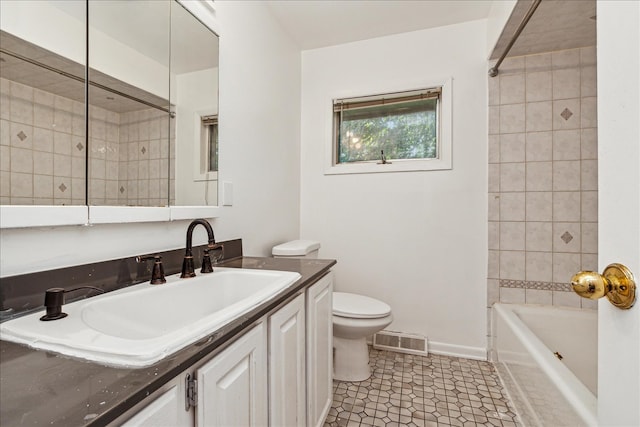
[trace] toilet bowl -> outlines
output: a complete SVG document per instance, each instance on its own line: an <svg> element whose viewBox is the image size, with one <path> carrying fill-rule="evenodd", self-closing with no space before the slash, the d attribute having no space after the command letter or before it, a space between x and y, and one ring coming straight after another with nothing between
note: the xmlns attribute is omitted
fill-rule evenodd
<svg viewBox="0 0 640 427"><path fill-rule="evenodd" d="M366 338L380 331L390 324L393 319L390 306L383 302L367 296L349 293L333 292L333 327L334 349L334 379L342 381L362 381L368 379L371 374Z"/></svg>
<svg viewBox="0 0 640 427"><path fill-rule="evenodd" d="M367 296L349 293L333 292L333 337L334 359L334 379L344 381L363 381L371 376L366 338L380 331L390 324L393 319L390 306L383 302ZM317 258L320 243L312 240L295 240L275 246L272 250L272 255L276 258Z"/></svg>

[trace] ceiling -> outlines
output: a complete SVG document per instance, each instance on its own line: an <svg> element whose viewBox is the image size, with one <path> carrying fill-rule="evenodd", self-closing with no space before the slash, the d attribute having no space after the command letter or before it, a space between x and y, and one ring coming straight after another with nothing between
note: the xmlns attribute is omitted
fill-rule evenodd
<svg viewBox="0 0 640 427"><path fill-rule="evenodd" d="M364 0L355 1L345 0L310 1L306 0L271 0L266 2L272 13L285 30L301 49L307 50L407 32L487 18L493 1L489 0L418 0L414 1ZM596 45L596 0L543 0L508 55L517 56ZM518 0L491 57L496 58L502 53L531 4L533 0Z"/></svg>
<svg viewBox="0 0 640 427"><path fill-rule="evenodd" d="M266 2L272 13L285 30L301 49L306 50L413 31L487 18L493 0L419 0L413 1L401 0L391 1L387 0L365 1L330 0L322 1L296 0L272 0Z"/></svg>

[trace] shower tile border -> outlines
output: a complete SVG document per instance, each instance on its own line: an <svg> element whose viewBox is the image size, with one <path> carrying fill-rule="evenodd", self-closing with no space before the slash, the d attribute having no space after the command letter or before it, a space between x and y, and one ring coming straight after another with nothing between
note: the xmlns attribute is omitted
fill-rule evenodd
<svg viewBox="0 0 640 427"><path fill-rule="evenodd" d="M570 283L543 282L539 281L513 280L501 279L500 278L499 283L500 287L509 288L518 288L529 289L542 290L561 291L570 292L572 291Z"/></svg>

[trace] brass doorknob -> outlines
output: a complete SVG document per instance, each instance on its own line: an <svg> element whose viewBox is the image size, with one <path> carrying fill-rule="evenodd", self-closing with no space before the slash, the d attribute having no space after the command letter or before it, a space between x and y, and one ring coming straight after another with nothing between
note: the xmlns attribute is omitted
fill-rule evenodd
<svg viewBox="0 0 640 427"><path fill-rule="evenodd" d="M617 307L623 309L628 309L632 307L635 301L635 292L636 286L633 275L627 267L621 264L614 263L607 266L602 274L591 271L582 271L573 276L571 280L572 289L582 297L595 300L600 298L606 295L610 302Z"/></svg>

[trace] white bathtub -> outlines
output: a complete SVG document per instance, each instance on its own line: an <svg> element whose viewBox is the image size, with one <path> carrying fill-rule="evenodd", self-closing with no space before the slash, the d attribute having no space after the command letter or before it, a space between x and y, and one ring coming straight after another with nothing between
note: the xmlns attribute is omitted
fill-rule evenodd
<svg viewBox="0 0 640 427"><path fill-rule="evenodd" d="M497 304L493 308L493 351L497 370L525 426L597 426L597 311L534 305Z"/></svg>

